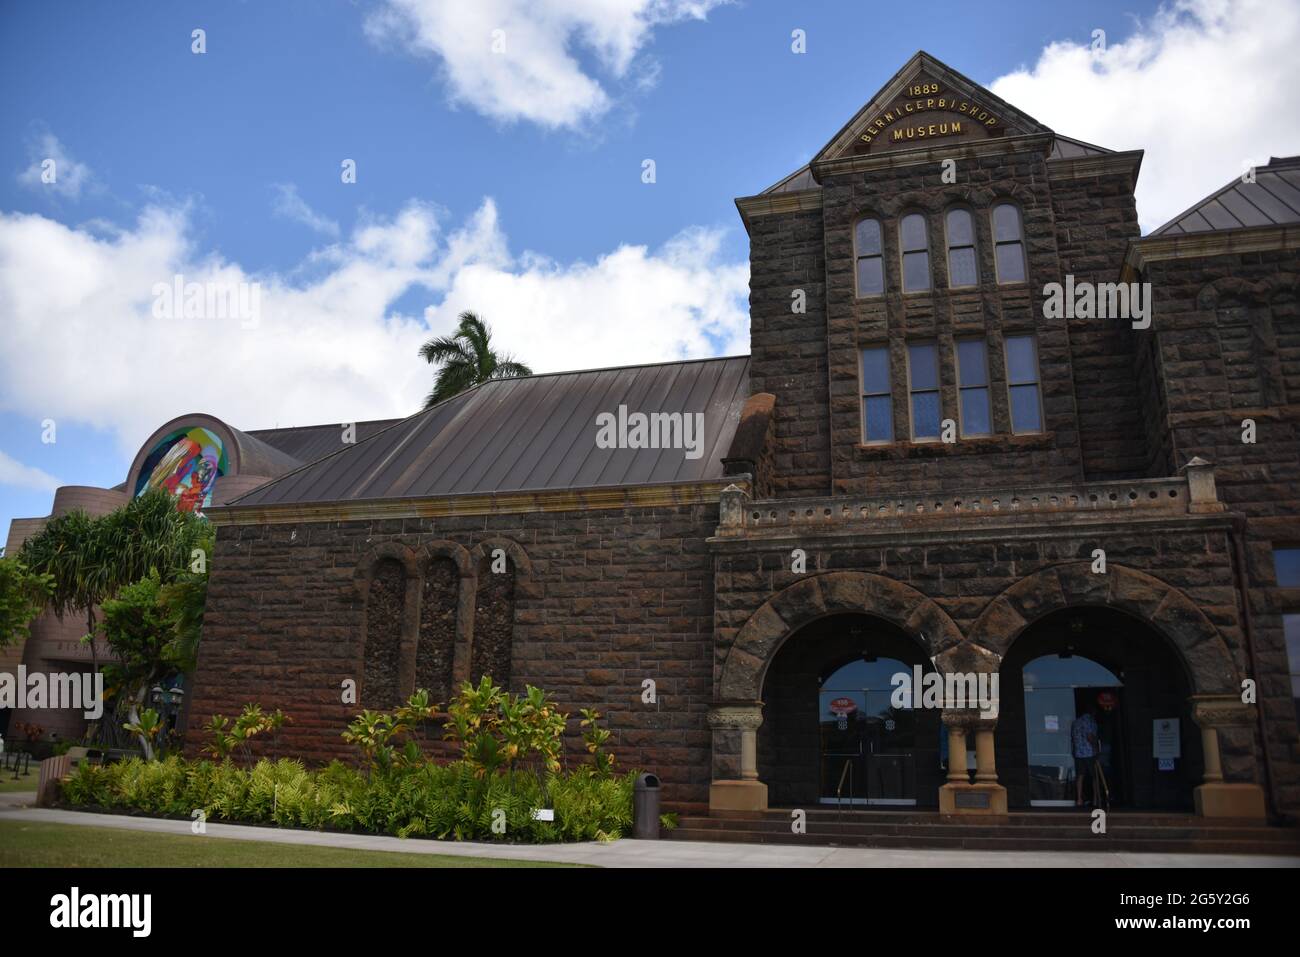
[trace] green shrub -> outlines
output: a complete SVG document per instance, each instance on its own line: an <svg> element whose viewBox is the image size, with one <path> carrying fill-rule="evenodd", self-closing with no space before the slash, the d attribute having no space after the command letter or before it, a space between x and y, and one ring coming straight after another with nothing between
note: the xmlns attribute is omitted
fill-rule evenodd
<svg viewBox="0 0 1300 957"><path fill-rule="evenodd" d="M132 759L104 766L81 762L63 788L67 804L186 817L200 808L210 820L320 829L324 828L444 839L531 842L616 839L631 829L633 774L613 775L613 758L602 750L610 734L598 726L599 714L585 709L579 726L593 763L565 773L560 759L567 718L540 690L529 686L523 696L507 695L485 678L477 688L467 683L450 705L446 737L460 745L462 758L447 764L432 763L422 751L423 727L435 714L426 692L419 691L393 713L365 711L348 726L343 738L360 749L365 771L338 762L310 771L299 760L263 758L244 768L229 760L236 748L249 758L248 739L262 732L274 733L284 720L278 711L266 716L257 705L248 705L232 733L225 718L216 718L208 727L213 742L206 750L221 760L188 761L173 755L159 761ZM535 811L552 809L554 821L537 820Z"/></svg>

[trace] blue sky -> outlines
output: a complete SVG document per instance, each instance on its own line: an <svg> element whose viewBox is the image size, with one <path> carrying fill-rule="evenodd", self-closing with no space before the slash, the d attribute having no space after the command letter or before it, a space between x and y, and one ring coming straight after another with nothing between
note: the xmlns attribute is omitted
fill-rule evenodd
<svg viewBox="0 0 1300 957"><path fill-rule="evenodd" d="M6 341L0 361L0 531L16 516L46 515L54 483L110 486L122 481L134 451L154 427L184 411L209 411L244 429L406 414L417 409L432 374L414 354L422 339L449 331L460 308L482 310L504 347L540 371L745 351L746 238L732 198L757 192L803 163L920 47L1064 133L1118 148L1147 148L1141 213L1148 229L1236 175L1239 159L1297 152L1296 134L1239 105L1255 91L1295 87L1296 3L1275 4L1264 17L1249 0L1159 8L1154 2L880 4L624 0L578 15L556 0L436 3L429 0L53 3L0 5L0 318ZM221 321L199 326L149 316L151 286L178 273L260 282L266 314L256 330ZM1230 143L1207 146L1184 128L1229 113ZM39 163L56 156L61 182L41 184ZM342 160L356 160L357 183L340 182ZM791 53L792 30L806 31L807 53ZM206 30L207 53L191 52L193 29ZM41 421L55 420L58 441L43 444ZM1105 30L1107 50L1088 54L1095 29ZM655 160L656 182L642 183L643 160ZM1192 97L1173 90L1193 73ZM1151 91L1136 111L1133 90ZM497 28L504 47L488 54Z"/></svg>

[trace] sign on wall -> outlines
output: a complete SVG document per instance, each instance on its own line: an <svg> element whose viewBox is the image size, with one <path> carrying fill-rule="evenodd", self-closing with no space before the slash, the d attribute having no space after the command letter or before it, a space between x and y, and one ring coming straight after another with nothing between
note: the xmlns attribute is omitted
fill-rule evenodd
<svg viewBox="0 0 1300 957"><path fill-rule="evenodd" d="M1180 744L1180 722L1178 718L1159 718L1153 720L1153 757L1157 759L1176 759L1181 757Z"/></svg>

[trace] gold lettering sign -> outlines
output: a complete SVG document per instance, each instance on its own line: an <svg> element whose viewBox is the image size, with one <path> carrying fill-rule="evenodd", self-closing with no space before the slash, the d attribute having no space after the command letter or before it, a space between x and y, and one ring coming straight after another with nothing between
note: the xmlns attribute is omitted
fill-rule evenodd
<svg viewBox="0 0 1300 957"><path fill-rule="evenodd" d="M898 102L867 122L865 130L859 137L861 142L870 145L889 127L899 120L906 118L910 120L919 113L937 111L959 114L989 129L995 128L999 123L998 118L978 102L949 95L937 96L943 91L937 82L917 82L906 86L905 91L909 99ZM967 128L961 119L954 119L923 124L902 126L892 131L890 141L895 143L908 140L966 134Z"/></svg>

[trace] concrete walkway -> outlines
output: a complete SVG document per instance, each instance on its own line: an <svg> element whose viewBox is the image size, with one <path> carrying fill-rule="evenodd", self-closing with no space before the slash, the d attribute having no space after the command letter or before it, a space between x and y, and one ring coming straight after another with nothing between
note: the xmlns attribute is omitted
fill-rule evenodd
<svg viewBox="0 0 1300 957"><path fill-rule="evenodd" d="M950 868L1012 867L1149 868L1258 867L1294 868L1300 866L1299 857L1248 855L1165 854L1114 852L1034 852L844 848L821 846L764 845L693 841L649 841L621 840L610 844L504 845L319 832L209 822L203 839L232 839L377 851L586 864L607 867L905 867ZM15 793L0 795L0 820L103 827L191 836L190 822L26 807L36 795Z"/></svg>

